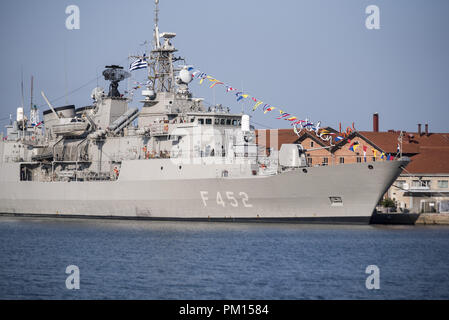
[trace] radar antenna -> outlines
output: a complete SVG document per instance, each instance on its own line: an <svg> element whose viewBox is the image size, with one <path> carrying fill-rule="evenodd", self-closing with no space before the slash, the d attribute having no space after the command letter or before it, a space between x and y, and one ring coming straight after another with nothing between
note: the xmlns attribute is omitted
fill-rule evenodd
<svg viewBox="0 0 449 320"><path fill-rule="evenodd" d="M110 66L106 66L104 71L103 72L104 79L111 82L110 85L109 90L108 97L121 97L121 95L119 91L118 90L119 82L124 80L125 79L130 77L130 73L124 70L123 71L123 67L116 65L112 65Z"/></svg>

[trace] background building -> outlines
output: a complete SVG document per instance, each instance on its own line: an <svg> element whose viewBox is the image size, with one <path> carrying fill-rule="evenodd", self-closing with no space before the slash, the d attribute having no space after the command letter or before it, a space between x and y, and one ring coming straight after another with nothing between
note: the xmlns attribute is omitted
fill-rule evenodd
<svg viewBox="0 0 449 320"><path fill-rule="evenodd" d="M373 114L373 131L360 131L354 130L346 135L343 140L335 141L335 137L344 135L329 127L323 128L333 134L332 144L319 138L313 131L302 130L299 136L291 129L269 130L257 130L258 142L269 150L278 150L283 143L300 143L306 150L309 165L315 166L326 165L337 165L345 163L389 161L402 156L410 157L411 161L400 176L393 184L385 195L396 203L398 210L418 213L427 212L433 213L444 212L449 212L449 133L431 133L427 123L422 131L422 125L418 124L417 132L410 132L391 130L384 132L379 132L379 114Z"/></svg>

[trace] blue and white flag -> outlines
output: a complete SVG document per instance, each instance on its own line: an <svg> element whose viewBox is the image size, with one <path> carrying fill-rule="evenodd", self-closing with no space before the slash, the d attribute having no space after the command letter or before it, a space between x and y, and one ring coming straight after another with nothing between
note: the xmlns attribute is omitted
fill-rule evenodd
<svg viewBox="0 0 449 320"><path fill-rule="evenodd" d="M143 59L138 59L133 62L130 66L130 71L139 70L139 69L143 69L147 68L147 65L146 56L144 53Z"/></svg>

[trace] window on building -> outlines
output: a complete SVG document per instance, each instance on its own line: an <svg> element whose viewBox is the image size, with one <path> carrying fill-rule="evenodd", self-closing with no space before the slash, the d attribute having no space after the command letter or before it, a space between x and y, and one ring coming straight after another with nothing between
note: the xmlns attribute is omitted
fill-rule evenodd
<svg viewBox="0 0 449 320"><path fill-rule="evenodd" d="M372 157L372 161L375 162L376 161L376 157Z"/></svg>
<svg viewBox="0 0 449 320"><path fill-rule="evenodd" d="M429 189L430 187L430 180L413 180L412 183L412 188L421 189Z"/></svg>
<svg viewBox="0 0 449 320"><path fill-rule="evenodd" d="M205 123L208 125L211 125L212 123L212 119L211 118L207 118Z"/></svg>
<svg viewBox="0 0 449 320"><path fill-rule="evenodd" d="M361 163L362 162L362 158L361 157L357 157L357 163Z"/></svg>
<svg viewBox="0 0 449 320"><path fill-rule="evenodd" d="M311 157L308 157L307 160L308 165L311 166L313 165L313 161Z"/></svg>
<svg viewBox="0 0 449 320"><path fill-rule="evenodd" d="M323 166L327 166L328 164L328 158L327 157L323 157L323 161L322 164Z"/></svg>
<svg viewBox="0 0 449 320"><path fill-rule="evenodd" d="M314 142L312 140L310 143L310 147L314 147Z"/></svg>
<svg viewBox="0 0 449 320"><path fill-rule="evenodd" d="M344 157L340 157L339 159L339 163L342 164L344 164Z"/></svg>
<svg viewBox="0 0 449 320"><path fill-rule="evenodd" d="M443 189L447 189L449 186L448 180L438 180L438 188Z"/></svg>
<svg viewBox="0 0 449 320"><path fill-rule="evenodd" d="M395 185L399 188L404 188L404 186L406 182L405 180L397 180L395 184L393 185Z"/></svg>

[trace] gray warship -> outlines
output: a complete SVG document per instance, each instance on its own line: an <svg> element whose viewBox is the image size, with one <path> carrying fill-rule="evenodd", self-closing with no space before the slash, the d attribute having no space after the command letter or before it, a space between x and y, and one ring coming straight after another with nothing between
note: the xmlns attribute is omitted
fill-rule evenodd
<svg viewBox="0 0 449 320"><path fill-rule="evenodd" d="M103 74L110 83L108 92L96 87L91 93L92 105L80 108L70 105L55 108L41 92L49 107L43 114L43 124L38 124L38 110L32 106L29 119L25 116L23 106L17 109L17 118L6 127L7 134L0 143L0 214L7 215L205 221L264 221L344 223L368 223L376 205L386 191L408 163L408 159L371 163L342 164L337 166L308 166L306 150L300 144L285 144L267 154L264 147L256 144L255 128L250 124L250 117L243 113L231 113L229 108L220 105L205 107L203 99L193 97L189 87L192 77L188 66L182 65L174 55L176 50L172 43L175 33L159 33L158 20L158 0L156 0L156 14L152 48L148 57L140 57L140 63L147 63L148 79L139 108L129 106L131 100L120 93L118 84L129 76L129 72L116 65L107 66Z"/></svg>

